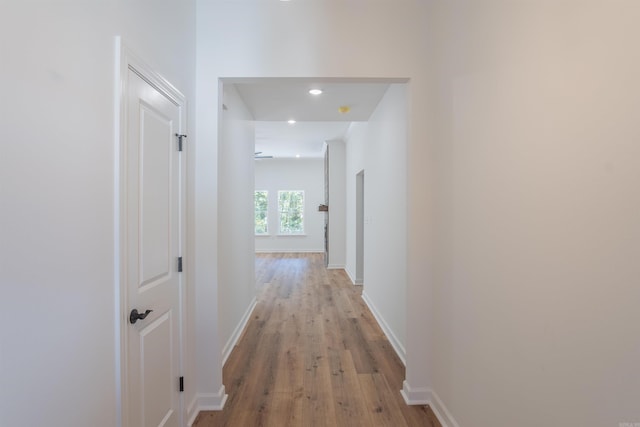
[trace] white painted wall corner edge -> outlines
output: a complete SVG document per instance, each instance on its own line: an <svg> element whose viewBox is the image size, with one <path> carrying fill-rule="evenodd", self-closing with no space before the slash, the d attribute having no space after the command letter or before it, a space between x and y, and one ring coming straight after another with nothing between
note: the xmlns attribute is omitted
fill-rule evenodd
<svg viewBox="0 0 640 427"><path fill-rule="evenodd" d="M252 313L256 306L257 301L255 296L250 303L247 309L242 317L240 321L229 338L223 349L222 356L222 366L224 366L233 349L237 343L249 320Z"/></svg>
<svg viewBox="0 0 640 427"><path fill-rule="evenodd" d="M189 406L187 427L192 427L198 415L202 411L218 411L222 410L226 402L228 396L225 392L225 388L223 384L220 388L218 393L197 393Z"/></svg>
<svg viewBox="0 0 640 427"><path fill-rule="evenodd" d="M406 365L406 351L404 347L388 325L366 293L366 291L363 291L362 298L366 304L391 344L396 353L402 362L405 367Z"/></svg>
<svg viewBox="0 0 640 427"><path fill-rule="evenodd" d="M422 387L416 388L412 388L406 380L403 383L403 389L400 391L407 405L429 405L440 423L444 427L460 427L435 391L431 389Z"/></svg>

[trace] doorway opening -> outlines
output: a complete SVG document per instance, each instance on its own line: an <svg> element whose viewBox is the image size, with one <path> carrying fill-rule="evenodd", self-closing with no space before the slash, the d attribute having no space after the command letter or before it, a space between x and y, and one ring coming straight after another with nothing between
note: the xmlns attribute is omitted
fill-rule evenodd
<svg viewBox="0 0 640 427"><path fill-rule="evenodd" d="M362 290L366 302L381 321L403 360L403 345L395 337L404 335L405 327L400 309L406 305L403 291L389 283L404 284L406 231L403 227L406 203L405 158L407 139L407 79L223 78L221 82L218 152L218 236L218 271L219 331L224 362L230 354L251 316L261 284L268 283L255 275L261 253L292 257L300 254L317 253L328 270L342 270L352 284L363 285L367 275L367 289ZM285 194L303 194L298 204ZM367 210L365 214L365 169L367 176ZM312 89L323 90L318 96L311 93Z"/></svg>
<svg viewBox="0 0 640 427"><path fill-rule="evenodd" d="M361 170L356 176L356 272L356 276L354 281L356 285L363 285L364 281L364 224L365 220L364 213L364 170Z"/></svg>

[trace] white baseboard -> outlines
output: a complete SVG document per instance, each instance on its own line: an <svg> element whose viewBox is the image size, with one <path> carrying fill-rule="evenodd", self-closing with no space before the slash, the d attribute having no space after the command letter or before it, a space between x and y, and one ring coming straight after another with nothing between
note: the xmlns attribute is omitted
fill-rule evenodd
<svg viewBox="0 0 640 427"><path fill-rule="evenodd" d="M403 389L400 391L407 405L426 405L430 404L430 400L432 393L431 389L425 388L412 388L406 380L403 383Z"/></svg>
<svg viewBox="0 0 640 427"><path fill-rule="evenodd" d="M403 383L403 387L401 393L407 405L429 405L440 423L444 427L459 427L459 425L436 393L432 389L426 388L412 388L406 380Z"/></svg>
<svg viewBox="0 0 640 427"><path fill-rule="evenodd" d="M353 284L355 284L354 276L352 274L349 270L349 269L345 267L345 271L347 275L352 283Z"/></svg>
<svg viewBox="0 0 640 427"><path fill-rule="evenodd" d="M362 299L363 299L379 325L394 349L396 353L404 365L406 366L406 351L404 347L397 338L391 329L385 321L373 303L369 298L364 290L362 294Z"/></svg>
<svg viewBox="0 0 640 427"><path fill-rule="evenodd" d="M198 392L189 406L188 413L188 421L187 426L191 427L195 421L196 418L201 411L218 411L222 410L227 399L227 395L223 384L217 393L199 393Z"/></svg>
<svg viewBox="0 0 640 427"><path fill-rule="evenodd" d="M225 345L222 352L222 367L225 364L234 347L237 343L245 327L248 322L257 302L255 296L250 303L247 309Z"/></svg>
<svg viewBox="0 0 640 427"><path fill-rule="evenodd" d="M429 405L440 422L443 427L460 427L444 404L440 399L435 391L431 390L431 400Z"/></svg>
<svg viewBox="0 0 640 427"><path fill-rule="evenodd" d="M339 264L329 264L327 267L327 269L345 269L345 265Z"/></svg>
<svg viewBox="0 0 640 427"><path fill-rule="evenodd" d="M349 269L345 267L344 269L346 273L353 285L363 285L363 281L354 279L355 276L352 273Z"/></svg>

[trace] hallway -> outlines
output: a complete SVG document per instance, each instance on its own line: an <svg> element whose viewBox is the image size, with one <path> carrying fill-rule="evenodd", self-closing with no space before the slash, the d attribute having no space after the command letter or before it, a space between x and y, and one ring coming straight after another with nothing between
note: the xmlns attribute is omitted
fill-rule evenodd
<svg viewBox="0 0 640 427"><path fill-rule="evenodd" d="M343 270L325 270L323 254L257 254L256 259L256 279L258 302L244 333L224 367L224 381L229 397L222 412L201 412L193 427L234 426L346 426L420 426L441 427L427 406L406 406L400 394L404 377L404 367L360 296L363 288L351 284Z"/></svg>

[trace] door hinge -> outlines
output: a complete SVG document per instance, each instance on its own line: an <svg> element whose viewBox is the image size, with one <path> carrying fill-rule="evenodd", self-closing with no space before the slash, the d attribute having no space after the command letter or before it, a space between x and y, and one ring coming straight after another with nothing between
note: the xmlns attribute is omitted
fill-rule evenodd
<svg viewBox="0 0 640 427"><path fill-rule="evenodd" d="M175 135L178 139L178 151L183 151L183 138L187 138L187 135L185 134L180 134L176 133Z"/></svg>
<svg viewBox="0 0 640 427"><path fill-rule="evenodd" d="M184 377L182 376L180 377L179 378L179 390L180 392L184 392Z"/></svg>
<svg viewBox="0 0 640 427"><path fill-rule="evenodd" d="M178 272L182 272L183 270L183 261L182 257L178 257L177 262L177 270Z"/></svg>

